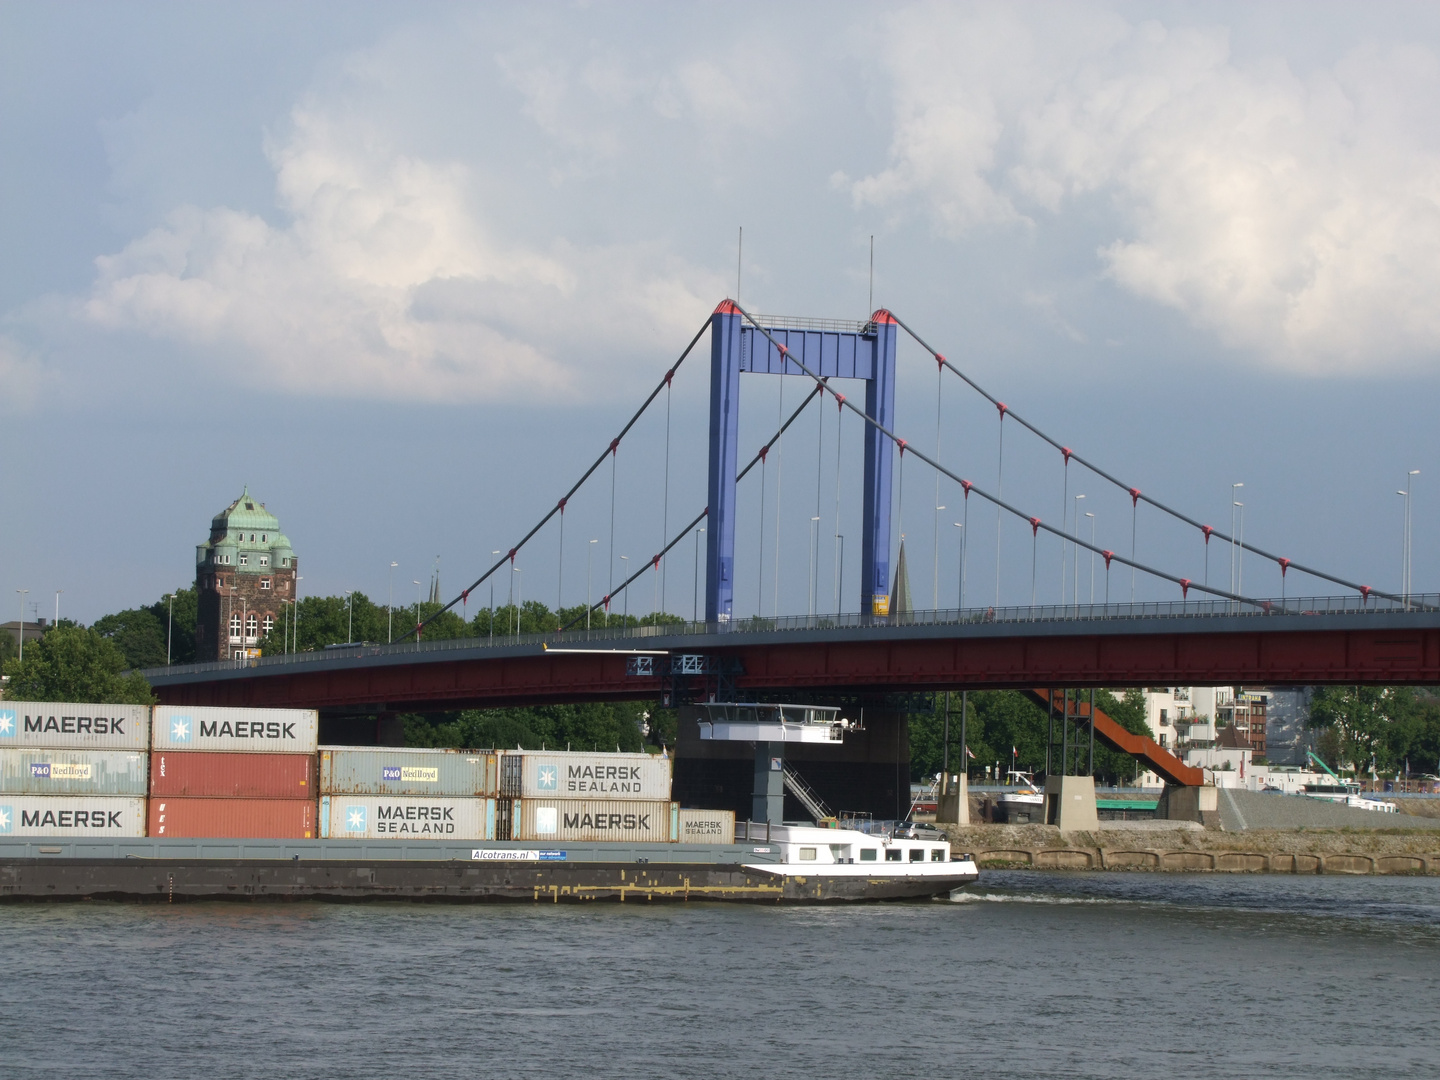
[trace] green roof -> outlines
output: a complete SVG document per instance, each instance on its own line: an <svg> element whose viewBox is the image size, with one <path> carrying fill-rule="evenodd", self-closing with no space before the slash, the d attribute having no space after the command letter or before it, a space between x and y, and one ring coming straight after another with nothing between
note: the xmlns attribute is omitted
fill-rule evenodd
<svg viewBox="0 0 1440 1080"><path fill-rule="evenodd" d="M259 529L271 533L279 533L279 523L277 518L267 510L263 504L248 494L248 485L239 497L212 519L212 531L226 531L230 529Z"/></svg>
<svg viewBox="0 0 1440 1080"><path fill-rule="evenodd" d="M217 549L224 551L270 551L280 559L292 559L294 554L289 539L281 532L278 519L250 494L247 486L238 498L212 519L210 538L197 547L197 563L206 563L211 553ZM243 567L237 562L231 564L227 556L226 562L253 573L259 565ZM275 566L291 566L294 562L276 562Z"/></svg>

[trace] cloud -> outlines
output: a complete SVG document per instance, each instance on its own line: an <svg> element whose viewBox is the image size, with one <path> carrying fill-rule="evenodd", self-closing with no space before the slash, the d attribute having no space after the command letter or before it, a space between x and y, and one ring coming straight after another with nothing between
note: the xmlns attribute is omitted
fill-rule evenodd
<svg viewBox="0 0 1440 1080"><path fill-rule="evenodd" d="M1134 294L1174 310L1226 343L1283 368L1318 374L1356 373L1431 362L1440 350L1440 258L1440 63L1432 49L1411 45L1365 45L1302 77L1280 58L1239 63L1224 29L1125 23L1109 12L1092 9L920 9L892 20L884 51L892 92L894 127L887 166L849 185L853 200L901 211L922 206L942 233L959 239L982 227L1075 228L1081 201L1096 198L1112 215L1095 253L1101 273Z"/></svg>
<svg viewBox="0 0 1440 1080"><path fill-rule="evenodd" d="M18 342L0 334L0 389L0 414L20 414L32 406L38 397L46 372L37 357Z"/></svg>
<svg viewBox="0 0 1440 1080"><path fill-rule="evenodd" d="M387 399L465 401L577 392L590 376L580 359L592 360L595 347L619 346L627 319L660 327L670 340L684 340L722 290L709 276L644 244L585 247L557 240L541 247L497 240L472 197L472 176L460 165L429 161L393 151L381 133L362 124L337 122L317 107L295 109L291 136L269 147L282 226L234 209L184 207L116 254L99 258L97 281L82 307L85 318L102 328L131 330L205 347L289 391Z"/></svg>

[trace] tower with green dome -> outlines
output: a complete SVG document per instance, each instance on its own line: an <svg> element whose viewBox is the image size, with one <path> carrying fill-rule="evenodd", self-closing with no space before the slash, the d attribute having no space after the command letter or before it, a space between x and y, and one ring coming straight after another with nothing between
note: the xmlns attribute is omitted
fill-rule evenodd
<svg viewBox="0 0 1440 1080"><path fill-rule="evenodd" d="M259 655L259 644L265 635L289 616L289 606L295 601L298 563L288 538L282 533L277 518L248 493L248 486L238 498L212 519L209 540L197 546L196 586L198 605L196 648L198 660L244 659Z"/></svg>

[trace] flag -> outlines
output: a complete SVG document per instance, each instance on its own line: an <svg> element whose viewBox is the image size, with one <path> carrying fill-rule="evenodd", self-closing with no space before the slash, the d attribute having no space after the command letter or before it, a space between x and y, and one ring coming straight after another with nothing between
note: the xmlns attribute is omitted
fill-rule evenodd
<svg viewBox="0 0 1440 1080"><path fill-rule="evenodd" d="M976 755L968 747L965 747L965 751L969 759L975 759Z"/></svg>
<svg viewBox="0 0 1440 1080"><path fill-rule="evenodd" d="M1012 745L1012 757L1018 756L1018 751L1014 745Z"/></svg>

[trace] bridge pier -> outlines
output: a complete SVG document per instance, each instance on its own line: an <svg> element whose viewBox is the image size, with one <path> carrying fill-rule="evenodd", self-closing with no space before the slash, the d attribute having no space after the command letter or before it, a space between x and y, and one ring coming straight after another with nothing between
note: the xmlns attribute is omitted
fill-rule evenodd
<svg viewBox="0 0 1440 1080"><path fill-rule="evenodd" d="M1093 776L1056 775L1047 777L1044 795L1045 824L1057 825L1061 832L1086 831L1098 830L1099 824Z"/></svg>

